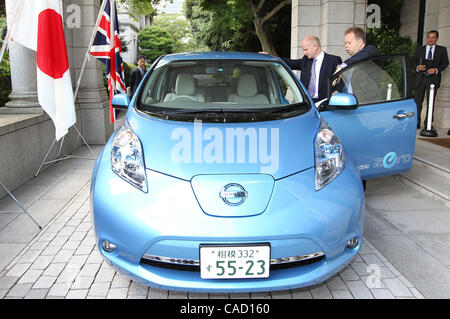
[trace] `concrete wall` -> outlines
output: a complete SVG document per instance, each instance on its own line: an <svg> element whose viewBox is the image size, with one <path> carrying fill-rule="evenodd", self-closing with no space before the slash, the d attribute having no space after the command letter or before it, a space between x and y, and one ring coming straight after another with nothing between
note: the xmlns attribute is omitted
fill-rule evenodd
<svg viewBox="0 0 450 319"><path fill-rule="evenodd" d="M113 131L113 127L110 122L109 117L109 99L105 88L103 82L104 69L103 64L91 56L87 61L80 83L80 87L76 102L81 112L77 120L81 125L81 133L88 143L97 144L101 144L105 143ZM75 87L80 76L83 64L99 11L102 0L64 0L65 12L68 4L77 4L81 9L81 25L74 28L66 28L66 40L68 49L70 69L74 73L72 85Z"/></svg>
<svg viewBox="0 0 450 319"><path fill-rule="evenodd" d="M4 185L11 191L20 186L34 177L51 146L54 139L54 125L48 115L44 114L2 114L0 118L0 182ZM61 150L61 155L71 154L74 150L80 146L82 142L73 126L66 135ZM56 159L58 154L61 141L54 146L49 154L47 161ZM0 188L0 198L7 194L1 186ZM42 172L52 165L43 165ZM79 109L76 116L80 115ZM79 130L79 125L76 124Z"/></svg>
<svg viewBox="0 0 450 319"><path fill-rule="evenodd" d="M418 26L418 20L419 14L420 0L407 0L408 5L403 6L401 14L401 21L400 36L409 36L415 42L417 38Z"/></svg>
<svg viewBox="0 0 450 319"><path fill-rule="evenodd" d="M291 43L291 58L300 58L304 55L301 47L301 43L304 38L309 35L315 35L320 38L322 47L327 53L338 55L344 60L349 57L344 48L344 33L347 28L354 26L365 27L367 0L292 0L292 20Z"/></svg>
<svg viewBox="0 0 450 319"><path fill-rule="evenodd" d="M435 123L436 127L445 128L450 128L450 66L442 74L442 78L441 87L438 92L436 100ZM438 11L438 18L439 22L437 30L439 31L440 35L438 43L446 47L449 55L450 53L450 0L441 0Z"/></svg>

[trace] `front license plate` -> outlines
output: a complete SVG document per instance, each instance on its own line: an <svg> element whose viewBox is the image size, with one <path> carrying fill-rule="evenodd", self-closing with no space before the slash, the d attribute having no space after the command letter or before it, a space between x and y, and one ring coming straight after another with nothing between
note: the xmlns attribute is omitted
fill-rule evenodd
<svg viewBox="0 0 450 319"><path fill-rule="evenodd" d="M269 277L270 263L270 244L257 244L253 245L247 245L243 246L239 245L200 245L200 257L201 279L227 279L250 278L265 278Z"/></svg>

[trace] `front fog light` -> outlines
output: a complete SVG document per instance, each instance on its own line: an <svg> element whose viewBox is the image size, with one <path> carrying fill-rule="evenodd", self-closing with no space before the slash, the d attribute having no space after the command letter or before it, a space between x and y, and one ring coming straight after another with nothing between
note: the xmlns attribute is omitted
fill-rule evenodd
<svg viewBox="0 0 450 319"><path fill-rule="evenodd" d="M147 192L147 185L145 167L141 143L138 137L130 128L122 127L116 134L112 142L111 159L112 170L119 176L137 188L144 192Z"/></svg>
<svg viewBox="0 0 450 319"><path fill-rule="evenodd" d="M116 250L117 246L113 243L109 241L105 240L103 240L102 245L103 250L109 253L110 253Z"/></svg>
<svg viewBox="0 0 450 319"><path fill-rule="evenodd" d="M354 238L353 238L347 242L346 247L346 248L351 249L353 249L357 247L359 243L359 239L356 237Z"/></svg>

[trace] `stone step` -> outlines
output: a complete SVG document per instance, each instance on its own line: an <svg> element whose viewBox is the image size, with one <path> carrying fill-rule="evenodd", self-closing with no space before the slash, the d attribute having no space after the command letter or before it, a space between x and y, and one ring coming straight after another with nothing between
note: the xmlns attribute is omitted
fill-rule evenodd
<svg viewBox="0 0 450 319"><path fill-rule="evenodd" d="M443 202L448 207L450 207L450 171L446 167L415 156L412 167L409 171L397 175L400 180L422 193L436 200Z"/></svg>
<svg viewBox="0 0 450 319"><path fill-rule="evenodd" d="M450 169L447 167L435 161L428 160L425 158L415 155L414 157L414 161L413 163L418 166L428 168L432 170L435 173L442 176L448 178L446 179L450 179ZM450 163L450 157L448 160L449 160Z"/></svg>

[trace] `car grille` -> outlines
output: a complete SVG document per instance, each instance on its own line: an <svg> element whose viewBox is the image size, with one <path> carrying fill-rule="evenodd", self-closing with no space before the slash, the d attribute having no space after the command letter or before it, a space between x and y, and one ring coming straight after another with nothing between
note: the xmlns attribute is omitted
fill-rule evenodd
<svg viewBox="0 0 450 319"><path fill-rule="evenodd" d="M141 263L153 266L158 267L177 270L187 271L191 271L200 272L200 267L199 260L195 260L181 259L159 256L145 254L141 259ZM271 264L270 269L273 270L285 269L295 267L302 266L318 262L325 258L324 252L317 252L315 253L283 258L279 258L271 259Z"/></svg>

